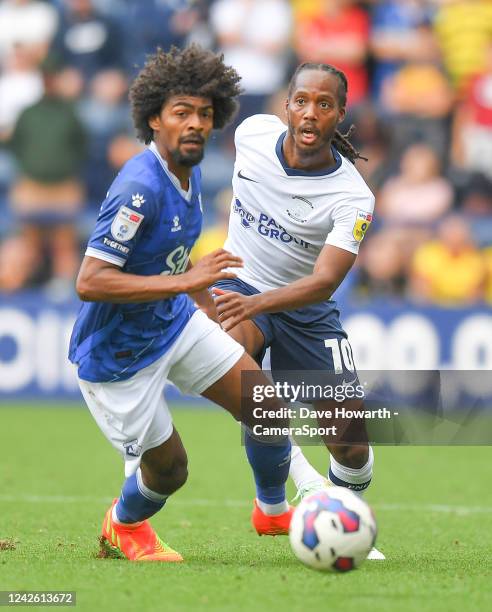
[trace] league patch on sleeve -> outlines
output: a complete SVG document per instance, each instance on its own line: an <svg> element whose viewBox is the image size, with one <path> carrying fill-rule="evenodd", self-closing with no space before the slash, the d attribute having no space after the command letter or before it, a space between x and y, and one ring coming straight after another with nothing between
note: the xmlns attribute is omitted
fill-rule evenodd
<svg viewBox="0 0 492 612"><path fill-rule="evenodd" d="M132 239L135 235L137 230L144 218L144 215L136 212L123 205L119 210L114 219L111 226L111 234L118 242L126 242Z"/></svg>
<svg viewBox="0 0 492 612"><path fill-rule="evenodd" d="M373 217L371 213L367 213L358 209L355 223L353 229L353 236L357 242L361 242L364 238L365 234L371 223Z"/></svg>

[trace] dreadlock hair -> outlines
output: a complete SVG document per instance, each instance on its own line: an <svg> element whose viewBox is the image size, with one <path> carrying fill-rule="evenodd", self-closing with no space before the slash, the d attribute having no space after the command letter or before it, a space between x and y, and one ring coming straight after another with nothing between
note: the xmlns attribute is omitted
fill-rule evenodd
<svg viewBox="0 0 492 612"><path fill-rule="evenodd" d="M237 110L238 104L235 98L242 92L239 86L240 76L233 68L224 64L223 55L217 54L194 44L182 50L173 46L167 54L159 47L155 54L149 56L145 64L131 86L129 96L132 111L132 115L138 138L148 145L153 140L153 130L147 125L150 118L160 113L163 106L170 97L177 95L185 95L211 98L214 112L213 119L213 127L221 129L229 122Z"/></svg>
<svg viewBox="0 0 492 612"><path fill-rule="evenodd" d="M344 73L330 64L305 62L299 65L295 71L289 83L288 90L288 95L289 99L293 93L298 75L304 70L320 70L334 75L338 78L339 84L337 92L339 106L345 108L347 101L348 82ZM350 143L349 139L355 130L355 126L351 125L347 132L343 134L338 130L335 131L332 141L332 143L340 153L354 164L356 159L362 159L367 161L367 158L361 156L358 150Z"/></svg>

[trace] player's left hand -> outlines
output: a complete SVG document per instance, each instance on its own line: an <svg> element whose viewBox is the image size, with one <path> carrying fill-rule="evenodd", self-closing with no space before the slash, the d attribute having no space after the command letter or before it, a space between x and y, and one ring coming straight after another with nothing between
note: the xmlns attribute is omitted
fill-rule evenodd
<svg viewBox="0 0 492 612"><path fill-rule="evenodd" d="M241 322L253 318L256 314L254 307L254 296L245 296L239 293L230 291L224 291L214 287L213 292L217 311L222 328L226 331L229 331Z"/></svg>
<svg viewBox="0 0 492 612"><path fill-rule="evenodd" d="M214 300L208 289L206 289L198 292L194 292L189 294L192 299L197 307L201 310L212 320L220 324L219 318Z"/></svg>

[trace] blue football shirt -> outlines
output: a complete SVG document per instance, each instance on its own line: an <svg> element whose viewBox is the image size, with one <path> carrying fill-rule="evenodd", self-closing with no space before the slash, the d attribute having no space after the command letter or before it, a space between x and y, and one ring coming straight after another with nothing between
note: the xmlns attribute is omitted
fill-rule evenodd
<svg viewBox="0 0 492 612"><path fill-rule="evenodd" d="M121 267L124 272L140 275L179 274L186 270L190 252L201 231L202 219L200 188L200 171L198 167L193 168L188 192L184 192L177 179L169 170L165 161L159 154L153 142L144 152L129 160L112 184L103 203L86 251L86 255L104 260ZM127 379L162 356L177 339L196 309L192 301L185 293L172 298L142 303L115 304L106 302L83 302L77 317L70 340L69 359L78 366L78 377L93 382L107 382Z"/></svg>

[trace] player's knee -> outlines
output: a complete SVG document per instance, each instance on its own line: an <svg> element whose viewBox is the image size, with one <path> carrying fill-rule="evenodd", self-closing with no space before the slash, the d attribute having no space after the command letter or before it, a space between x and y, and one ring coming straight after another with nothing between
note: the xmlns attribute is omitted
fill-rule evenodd
<svg viewBox="0 0 492 612"><path fill-rule="evenodd" d="M360 445L350 445L345 446L338 446L331 451L337 461L344 466L349 468L356 469L362 468L367 463L369 454L368 446Z"/></svg>
<svg viewBox="0 0 492 612"><path fill-rule="evenodd" d="M167 471L162 473L161 475L163 482L167 488L169 494L176 491L186 483L188 476L187 458L178 458L173 464L171 468Z"/></svg>
<svg viewBox="0 0 492 612"><path fill-rule="evenodd" d="M173 471L173 476L174 486L177 488L174 490L177 490L183 486L186 482L188 478L188 465L186 459L178 462Z"/></svg>
<svg viewBox="0 0 492 612"><path fill-rule="evenodd" d="M147 474L149 482L149 488L161 494L170 495L182 487L188 478L187 457L179 457L174 460L170 466L154 466Z"/></svg>

